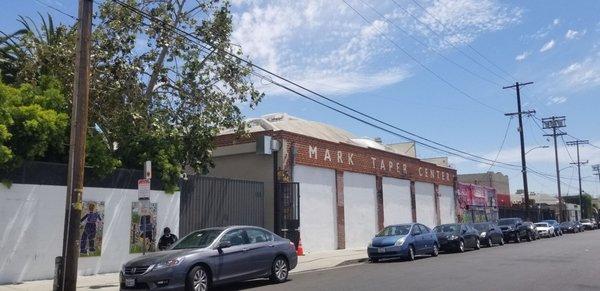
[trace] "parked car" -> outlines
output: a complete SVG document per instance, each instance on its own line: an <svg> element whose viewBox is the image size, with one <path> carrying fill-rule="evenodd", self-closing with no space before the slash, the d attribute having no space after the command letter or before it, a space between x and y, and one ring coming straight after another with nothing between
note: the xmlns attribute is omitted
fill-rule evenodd
<svg viewBox="0 0 600 291"><path fill-rule="evenodd" d="M426 225L416 223L392 225L386 227L373 238L367 249L368 257L371 262L377 262L381 259L388 258L404 258L411 261L418 255L426 255L437 256L439 252L439 244L436 235Z"/></svg>
<svg viewBox="0 0 600 291"><path fill-rule="evenodd" d="M521 218L503 218L498 220L498 224L503 234L505 242L513 241L519 243L523 239L531 238L530 233L527 227L523 227L523 222Z"/></svg>
<svg viewBox="0 0 600 291"><path fill-rule="evenodd" d="M464 252L466 248L478 250L480 248L479 231L466 224L445 224L434 227L434 232L436 233L438 241L440 245L440 249L446 251Z"/></svg>
<svg viewBox="0 0 600 291"><path fill-rule="evenodd" d="M589 219L583 219L579 221L584 227L587 230L592 230L596 229L596 224Z"/></svg>
<svg viewBox="0 0 600 291"><path fill-rule="evenodd" d="M131 260L124 265L120 273L120 289L153 289L206 291L214 285L257 278L267 278L276 283L281 283L287 280L289 271L295 268L297 264L297 257L294 244L288 240L262 228L250 226L233 226L229 227L210 228L192 232L169 247L168 250L149 254Z"/></svg>
<svg viewBox="0 0 600 291"><path fill-rule="evenodd" d="M567 222L562 222L560 225L560 227L563 233L575 233L579 232L579 228L574 224L576 223L569 221L565 221Z"/></svg>
<svg viewBox="0 0 600 291"><path fill-rule="evenodd" d="M523 227L526 227L527 229L528 234L526 237L527 241L530 241L539 239L540 237L539 233L537 231L535 226L533 222L525 221L527 222L523 222Z"/></svg>
<svg viewBox="0 0 600 291"><path fill-rule="evenodd" d="M600 226L596 218L590 218L590 219L595 226L597 230L598 228L599 230Z"/></svg>
<svg viewBox="0 0 600 291"><path fill-rule="evenodd" d="M553 226L546 222L539 222L534 224L535 226L535 228L540 237L555 237L556 235L555 231Z"/></svg>
<svg viewBox="0 0 600 291"><path fill-rule="evenodd" d="M471 224L479 233L479 240L483 242L483 244L489 247L493 246L493 244L504 245L504 239L503 234L499 227L495 223L491 222L483 222L479 223Z"/></svg>
<svg viewBox="0 0 600 291"><path fill-rule="evenodd" d="M544 220L540 222L546 222L554 227L555 235L558 236L562 236L563 234L563 233L562 229L559 222L555 220Z"/></svg>
<svg viewBox="0 0 600 291"><path fill-rule="evenodd" d="M585 226L579 221L574 221L574 225L578 228L579 232L584 232L585 230Z"/></svg>

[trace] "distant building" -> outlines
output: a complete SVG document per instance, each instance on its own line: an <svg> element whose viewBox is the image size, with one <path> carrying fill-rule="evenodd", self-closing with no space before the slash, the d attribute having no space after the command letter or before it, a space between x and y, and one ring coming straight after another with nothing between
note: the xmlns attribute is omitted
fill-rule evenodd
<svg viewBox="0 0 600 291"><path fill-rule="evenodd" d="M461 174L457 176L458 182L479 185L488 187L496 189L496 194L510 194L509 180L508 176L500 172L495 173L490 171L485 173Z"/></svg>

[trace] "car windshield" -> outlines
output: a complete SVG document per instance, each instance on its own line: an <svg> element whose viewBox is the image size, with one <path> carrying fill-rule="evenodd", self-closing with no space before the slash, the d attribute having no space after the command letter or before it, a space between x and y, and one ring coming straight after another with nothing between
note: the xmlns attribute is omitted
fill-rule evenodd
<svg viewBox="0 0 600 291"><path fill-rule="evenodd" d="M440 233L444 232L445 233L455 233L460 231L460 225L456 224L449 224L447 225L441 225L434 228L434 232Z"/></svg>
<svg viewBox="0 0 600 291"><path fill-rule="evenodd" d="M546 223L536 223L535 226L540 227L548 227L548 224Z"/></svg>
<svg viewBox="0 0 600 291"><path fill-rule="evenodd" d="M471 225L476 229L481 232L482 231L487 231L489 227L488 227L489 225L485 223L479 223Z"/></svg>
<svg viewBox="0 0 600 291"><path fill-rule="evenodd" d="M518 220L516 219L502 219L498 221L498 225L511 225L516 224Z"/></svg>
<svg viewBox="0 0 600 291"><path fill-rule="evenodd" d="M219 235L224 230L220 229L205 229L207 230L202 230L194 232L188 235L182 239L177 242L171 249L184 249L203 248L208 247Z"/></svg>
<svg viewBox="0 0 600 291"><path fill-rule="evenodd" d="M395 236L406 235L410 232L411 226L412 225L395 225L391 226L388 226L384 228L381 232L376 235L377 237L390 236Z"/></svg>

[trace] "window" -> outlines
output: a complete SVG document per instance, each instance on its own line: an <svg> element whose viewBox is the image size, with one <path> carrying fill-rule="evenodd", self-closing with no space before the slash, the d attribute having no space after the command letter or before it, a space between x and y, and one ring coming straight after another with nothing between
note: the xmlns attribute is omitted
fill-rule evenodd
<svg viewBox="0 0 600 291"><path fill-rule="evenodd" d="M222 230L220 229L208 229L194 232L188 235L179 241L173 248L174 250L180 249L203 248L207 247L221 234Z"/></svg>
<svg viewBox="0 0 600 291"><path fill-rule="evenodd" d="M419 225L422 234L425 234L430 232L429 228L423 225Z"/></svg>
<svg viewBox="0 0 600 291"><path fill-rule="evenodd" d="M248 244L249 242L248 236L247 236L246 232L242 229L236 229L238 230L233 230L224 235L221 241L229 241L231 244L231 246L235 246L239 245Z"/></svg>
<svg viewBox="0 0 600 291"><path fill-rule="evenodd" d="M273 238L271 234L263 230L254 228L248 228L250 229L246 229L246 233L249 239L250 244L251 243L259 243L271 241L273 240Z"/></svg>
<svg viewBox="0 0 600 291"><path fill-rule="evenodd" d="M414 225L413 225L411 233L413 235L420 235L421 233L421 231L418 225L416 224Z"/></svg>

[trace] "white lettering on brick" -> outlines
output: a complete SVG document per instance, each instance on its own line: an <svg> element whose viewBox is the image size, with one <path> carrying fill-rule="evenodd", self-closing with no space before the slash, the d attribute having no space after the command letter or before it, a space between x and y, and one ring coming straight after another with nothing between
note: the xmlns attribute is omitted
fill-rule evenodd
<svg viewBox="0 0 600 291"><path fill-rule="evenodd" d="M309 158L312 158L317 159L317 147L314 147L309 145Z"/></svg>
<svg viewBox="0 0 600 291"><path fill-rule="evenodd" d="M376 167L375 163L376 159L377 158L371 157L372 161L373 169L377 168Z"/></svg>
<svg viewBox="0 0 600 291"><path fill-rule="evenodd" d="M348 153L347 158L349 166L350 165L354 165L352 158L353 158L353 154L352 153Z"/></svg>
<svg viewBox="0 0 600 291"><path fill-rule="evenodd" d="M339 163L343 163L342 154L342 152L341 151L337 151L337 162Z"/></svg>
<svg viewBox="0 0 600 291"><path fill-rule="evenodd" d="M331 163L331 157L329 149L326 149L325 152L324 160L326 161L330 161Z"/></svg>

